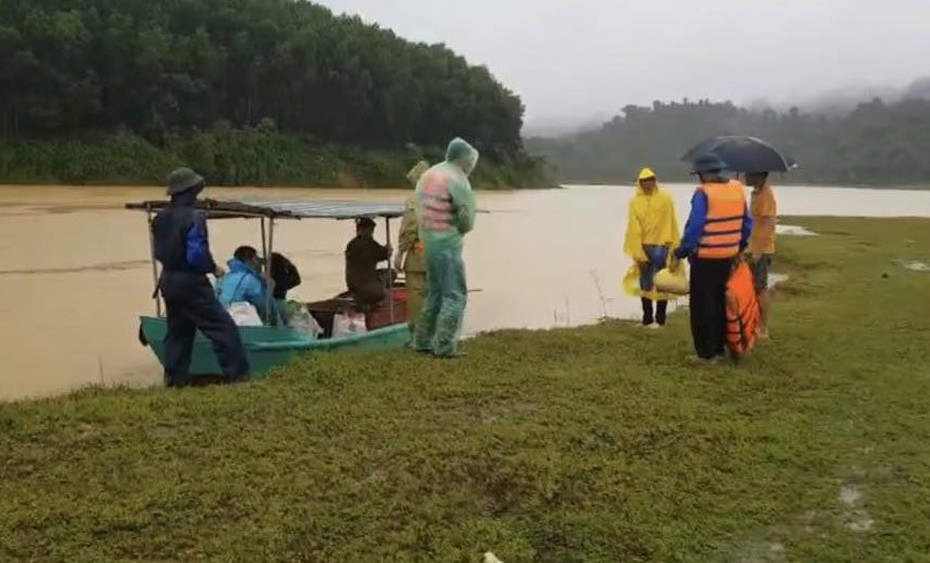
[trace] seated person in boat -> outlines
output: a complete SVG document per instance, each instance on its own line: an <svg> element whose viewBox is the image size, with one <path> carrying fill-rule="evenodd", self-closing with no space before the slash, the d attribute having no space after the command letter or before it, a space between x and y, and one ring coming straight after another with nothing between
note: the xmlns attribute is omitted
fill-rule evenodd
<svg viewBox="0 0 930 563"><path fill-rule="evenodd" d="M273 252L271 256L270 271L270 275L273 282L273 298L277 301L279 306L283 307L287 297L287 292L301 284L301 278L298 270L292 262L280 253Z"/></svg>
<svg viewBox="0 0 930 563"><path fill-rule="evenodd" d="M233 303L246 302L254 306L262 319L266 319L269 305L267 289L269 285L260 273L262 262L255 248L250 246L240 246L236 250L232 259L227 262L228 273L219 279L217 285L217 296L223 307L228 309ZM272 302L272 314L277 312L276 304Z"/></svg>
<svg viewBox="0 0 930 563"><path fill-rule="evenodd" d="M376 226L375 222L369 218L363 218L356 221L356 237L349 242L345 250L346 264L346 281L347 287L357 304L364 306L374 305L382 301L386 295L386 284L377 267L380 262L389 260L392 252L390 244L382 245L373 238Z"/></svg>

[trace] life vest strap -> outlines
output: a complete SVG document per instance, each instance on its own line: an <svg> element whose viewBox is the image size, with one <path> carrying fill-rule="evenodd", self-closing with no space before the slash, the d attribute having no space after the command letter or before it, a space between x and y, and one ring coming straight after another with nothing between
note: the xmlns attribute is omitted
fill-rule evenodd
<svg viewBox="0 0 930 563"><path fill-rule="evenodd" d="M716 218L709 218L705 220L705 224L720 223L730 221L735 221L743 219L743 215L735 215L737 216L732 216Z"/></svg>

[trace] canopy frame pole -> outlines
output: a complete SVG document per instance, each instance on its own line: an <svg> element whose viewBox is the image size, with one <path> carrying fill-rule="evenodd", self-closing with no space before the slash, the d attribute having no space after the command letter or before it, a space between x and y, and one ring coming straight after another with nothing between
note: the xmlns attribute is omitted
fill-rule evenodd
<svg viewBox="0 0 930 563"><path fill-rule="evenodd" d="M157 261L155 253L155 245L153 227L153 223L154 219L152 213L150 205L146 205L146 214L148 227L150 258L152 269L153 281L154 289L153 294L155 301L156 316L161 318L162 312L159 278L160 278Z"/></svg>
<svg viewBox="0 0 930 563"><path fill-rule="evenodd" d="M392 256L388 255L387 280L387 288L389 307L389 319L392 326L395 321L393 282L394 273L392 267ZM391 241L390 217L385 217L385 221L387 245L393 248Z"/></svg>
<svg viewBox="0 0 930 563"><path fill-rule="evenodd" d="M275 316L273 306L274 298L273 294L271 272L271 264L273 251L274 231L274 224L275 226L274 216L269 217L267 248L265 250L265 265L264 267L266 275L266 311L267 321L270 325ZM284 319L274 319L281 322ZM263 230L263 239L264 237L264 228ZM278 323L283 325L283 322Z"/></svg>
<svg viewBox="0 0 930 563"><path fill-rule="evenodd" d="M268 251L266 235L266 220L264 216L262 216L260 221L261 237L261 247L263 256L267 258Z"/></svg>

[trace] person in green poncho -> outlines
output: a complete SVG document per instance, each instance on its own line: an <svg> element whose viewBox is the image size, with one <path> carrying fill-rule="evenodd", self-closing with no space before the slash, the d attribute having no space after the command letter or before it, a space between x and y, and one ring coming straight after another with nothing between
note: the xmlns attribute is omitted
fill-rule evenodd
<svg viewBox="0 0 930 563"><path fill-rule="evenodd" d="M416 325L422 313L426 295L426 267L424 246L419 237L419 230L416 212L416 194L411 194L406 203L405 213L402 220L399 236L398 253L395 259L395 270L404 270L407 295L407 306L408 324L411 335L415 335ZM407 178L415 188L419 179L430 167L426 161L421 160L408 172Z"/></svg>
<svg viewBox="0 0 930 563"><path fill-rule="evenodd" d="M449 144L444 162L434 165L419 178L415 194L420 240L424 243L427 275L427 295L423 312L416 327L414 346L417 351L430 354L438 358L453 358L458 356L457 341L462 325L467 299L467 288L462 253L464 236L474 228L476 210L475 198L468 178L478 162L478 151L461 138L455 138Z"/></svg>

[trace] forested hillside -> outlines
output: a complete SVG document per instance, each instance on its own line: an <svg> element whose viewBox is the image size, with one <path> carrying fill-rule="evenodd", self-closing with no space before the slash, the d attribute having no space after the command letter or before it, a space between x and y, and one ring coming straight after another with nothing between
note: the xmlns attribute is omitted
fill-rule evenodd
<svg viewBox="0 0 930 563"><path fill-rule="evenodd" d="M560 179L569 181L628 183L643 165L655 167L664 178L680 180L687 178L687 165L678 160L689 147L707 137L726 134L754 135L770 141L800 166L785 177L786 181L825 184L886 186L905 185L930 185L930 100L917 97L888 104L879 99L860 105L850 112L834 115L801 112L796 107L782 114L773 110L751 111L729 103L696 102L654 103L652 107L627 106L622 114L598 129L559 139L531 139L526 143L530 150L548 158Z"/></svg>
<svg viewBox="0 0 930 563"><path fill-rule="evenodd" d="M474 66L442 45L413 44L355 17L334 16L327 8L294 0L6 0L0 7L0 181L124 182L161 182L168 167L185 162L204 171L217 184L401 184L407 167L420 155L437 159L449 138L460 134L481 149L485 161L477 174L480 184L519 185L538 183L541 166L524 153L520 137L523 109L520 99L500 84L485 67Z"/></svg>

